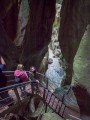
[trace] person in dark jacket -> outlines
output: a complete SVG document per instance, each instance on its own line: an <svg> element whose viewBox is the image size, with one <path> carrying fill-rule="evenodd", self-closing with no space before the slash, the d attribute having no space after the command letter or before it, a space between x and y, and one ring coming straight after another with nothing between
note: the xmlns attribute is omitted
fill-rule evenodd
<svg viewBox="0 0 90 120"><path fill-rule="evenodd" d="M0 68L0 105L1 104L5 104L5 105L10 103L13 102L13 99L9 96L8 91L5 91L1 90L4 86L5 88L7 84L7 78L4 74ZM6 99L7 98L9 99ZM5 100L4 101L4 99L5 99Z"/></svg>
<svg viewBox="0 0 90 120"><path fill-rule="evenodd" d="M32 93L34 93L34 91L39 92L39 85L38 87L39 82L36 77L36 69L33 65L31 68L30 66L29 78L31 79L31 83Z"/></svg>
<svg viewBox="0 0 90 120"><path fill-rule="evenodd" d="M0 69L3 70L5 69L6 65L6 64L2 56L0 54Z"/></svg>

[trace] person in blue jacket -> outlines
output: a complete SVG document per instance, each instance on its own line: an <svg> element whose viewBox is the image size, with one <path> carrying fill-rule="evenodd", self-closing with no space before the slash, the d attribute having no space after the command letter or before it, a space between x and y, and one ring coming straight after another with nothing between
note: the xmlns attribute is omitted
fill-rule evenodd
<svg viewBox="0 0 90 120"><path fill-rule="evenodd" d="M5 88L7 84L7 78L4 74L0 68L0 103L0 104L4 104L8 102L5 100L6 101L1 101L3 100L8 97L9 97L8 91L5 91L1 90L4 86Z"/></svg>
<svg viewBox="0 0 90 120"><path fill-rule="evenodd" d="M8 91L5 91L1 90L2 88L7 86L7 78L3 72L2 72L5 66L5 63L3 59L3 62L1 58L0 61L0 104L7 104L13 101L12 98L10 98L6 100L6 98L10 97L8 93ZM4 99L5 99L5 100L4 101ZM3 100L3 101L2 102L2 100Z"/></svg>
<svg viewBox="0 0 90 120"><path fill-rule="evenodd" d="M6 64L2 56L0 54L0 68L3 72L4 68L5 70Z"/></svg>

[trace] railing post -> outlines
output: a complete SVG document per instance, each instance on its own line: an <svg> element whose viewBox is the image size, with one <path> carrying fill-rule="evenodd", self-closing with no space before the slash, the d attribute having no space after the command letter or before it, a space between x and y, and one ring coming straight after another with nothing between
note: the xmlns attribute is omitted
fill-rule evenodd
<svg viewBox="0 0 90 120"><path fill-rule="evenodd" d="M45 99L45 89L44 87L43 99L44 101Z"/></svg>
<svg viewBox="0 0 90 120"><path fill-rule="evenodd" d="M45 114L47 111L47 105L46 103L45 110Z"/></svg>
<svg viewBox="0 0 90 120"><path fill-rule="evenodd" d="M46 87L48 90L48 77L46 80ZM45 106L45 114L47 111L47 103Z"/></svg>
<svg viewBox="0 0 90 120"><path fill-rule="evenodd" d="M48 77L46 80L46 87L48 90Z"/></svg>
<svg viewBox="0 0 90 120"><path fill-rule="evenodd" d="M19 105L21 104L20 100L21 102L20 98L17 88L14 88L14 91Z"/></svg>

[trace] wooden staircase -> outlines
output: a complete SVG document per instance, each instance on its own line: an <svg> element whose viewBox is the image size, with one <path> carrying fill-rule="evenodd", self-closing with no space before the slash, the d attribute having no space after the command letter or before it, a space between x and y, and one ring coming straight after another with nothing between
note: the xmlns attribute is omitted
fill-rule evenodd
<svg viewBox="0 0 90 120"><path fill-rule="evenodd" d="M60 100L60 98L56 96L56 95L46 88L42 87L41 86L39 96L41 97L45 104L46 102L47 106L48 106L57 114L61 117L66 119L67 118L71 118L72 115L73 119L74 120L81 120L80 117L80 116L79 112L74 110L66 105L65 106L65 102L64 104L63 101L64 95Z"/></svg>
<svg viewBox="0 0 90 120"><path fill-rule="evenodd" d="M45 86L41 84L39 86L39 92L35 94L39 96L44 103L48 106L57 114L61 117L65 119L68 118L70 118L72 120L81 120L80 117L80 115L78 111L65 104L64 100L65 98L65 94L62 95L64 96L57 96L57 95L53 93L49 90L47 85ZM16 101L14 102L15 104L2 112L1 114L0 112L0 117L4 116L6 114L11 112L15 109L17 109L17 107L23 106L24 101L25 102L27 103L29 98L31 97L27 96L24 96L24 98L21 98L20 94L18 90L18 88L19 88L24 85L26 86L29 85L30 87L28 92L29 92L31 96L32 92L31 87L31 82L29 81L27 82L18 84L9 86L1 89L4 90L2 91L6 90L8 91L13 89L14 95L16 97ZM43 79L45 78L44 76Z"/></svg>

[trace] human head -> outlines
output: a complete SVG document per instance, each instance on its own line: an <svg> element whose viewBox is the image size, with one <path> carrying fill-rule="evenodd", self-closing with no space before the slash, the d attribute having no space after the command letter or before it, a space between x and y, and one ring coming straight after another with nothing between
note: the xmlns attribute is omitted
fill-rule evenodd
<svg viewBox="0 0 90 120"><path fill-rule="evenodd" d="M36 72L36 68L33 66L30 67L30 72Z"/></svg>
<svg viewBox="0 0 90 120"><path fill-rule="evenodd" d="M18 64L17 67L18 70L23 70L24 67L23 64Z"/></svg>

